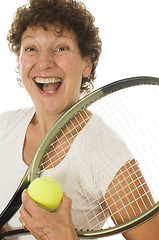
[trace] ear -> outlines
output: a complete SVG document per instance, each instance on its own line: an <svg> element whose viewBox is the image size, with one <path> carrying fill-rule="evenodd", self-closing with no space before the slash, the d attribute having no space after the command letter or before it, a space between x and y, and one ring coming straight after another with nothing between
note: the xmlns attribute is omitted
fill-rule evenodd
<svg viewBox="0 0 159 240"><path fill-rule="evenodd" d="M90 74L91 73L93 64L92 59L90 55L89 55L85 57L84 56L83 63L83 72L82 76L84 77L88 77Z"/></svg>

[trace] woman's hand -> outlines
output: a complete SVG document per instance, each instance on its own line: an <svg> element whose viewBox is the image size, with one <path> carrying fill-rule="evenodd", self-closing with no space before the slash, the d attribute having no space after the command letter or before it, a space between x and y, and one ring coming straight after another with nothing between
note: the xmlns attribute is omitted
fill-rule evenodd
<svg viewBox="0 0 159 240"><path fill-rule="evenodd" d="M22 205L20 209L20 221L31 233L37 240L78 240L78 237L74 228L73 221L72 223L71 209L72 203L71 199L67 197L65 193L64 192L62 203L60 209L55 213L50 213L44 210L37 205L29 196L27 192L27 190L25 190L22 195Z"/></svg>
<svg viewBox="0 0 159 240"><path fill-rule="evenodd" d="M4 227L3 226L0 230L0 234L1 233L6 231Z"/></svg>

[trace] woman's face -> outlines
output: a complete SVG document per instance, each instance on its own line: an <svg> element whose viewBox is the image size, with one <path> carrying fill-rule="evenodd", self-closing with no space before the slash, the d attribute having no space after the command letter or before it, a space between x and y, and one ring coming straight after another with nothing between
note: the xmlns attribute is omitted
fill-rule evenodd
<svg viewBox="0 0 159 240"><path fill-rule="evenodd" d="M92 64L90 56L86 57L82 57L78 46L76 36L74 32L65 30L61 36L55 36L54 25L51 25L47 31L40 27L33 28L29 28L23 33L19 58L19 68L22 81L33 101L37 110L44 113L55 114L60 114L66 111L71 106L78 101L80 95L80 91L82 76L85 77L89 76L92 68Z"/></svg>

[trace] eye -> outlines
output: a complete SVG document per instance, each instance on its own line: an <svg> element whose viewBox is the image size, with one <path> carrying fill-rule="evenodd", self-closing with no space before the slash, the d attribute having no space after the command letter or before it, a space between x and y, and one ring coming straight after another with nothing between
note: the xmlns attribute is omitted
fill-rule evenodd
<svg viewBox="0 0 159 240"><path fill-rule="evenodd" d="M38 49L36 47L32 46L26 46L24 49L27 55L29 56L33 56L37 54L38 53Z"/></svg>
<svg viewBox="0 0 159 240"><path fill-rule="evenodd" d="M58 47L55 49L55 53L58 54L63 54L67 52L68 52L69 48L68 46L61 46L59 47Z"/></svg>
<svg viewBox="0 0 159 240"><path fill-rule="evenodd" d="M56 50L58 51L64 51L68 49L67 47L61 47Z"/></svg>
<svg viewBox="0 0 159 240"><path fill-rule="evenodd" d="M37 50L36 49L32 47L27 47L25 50L29 52L33 52Z"/></svg>

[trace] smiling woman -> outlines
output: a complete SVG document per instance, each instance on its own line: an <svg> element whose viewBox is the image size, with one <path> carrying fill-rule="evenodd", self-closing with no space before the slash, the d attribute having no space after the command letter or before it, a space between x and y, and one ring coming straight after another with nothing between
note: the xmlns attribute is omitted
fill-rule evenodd
<svg viewBox="0 0 159 240"><path fill-rule="evenodd" d="M83 85L82 83L81 89L87 91L91 90L92 82L95 78L95 70L98 63L99 58L101 50L101 42L98 35L98 29L94 25L95 18L90 15L89 11L85 8L84 4L72 1L72 3L68 2L62 5L60 1L55 1L55 9L50 2L44 5L43 1L32 1L29 13L27 7L19 8L17 11L17 15L12 25L8 39L10 43L11 50L16 53L18 57L20 53L21 36L28 26L31 27L40 26L47 31L49 27L49 24L53 24L55 27L54 32L57 37L63 34L63 29L72 30L75 34L77 43L82 57L86 56L91 55L93 66L89 77L83 77L82 79ZM54 49L55 53L58 54L63 51L67 51L67 47L61 46ZM73 12L73 7L78 7L81 12L77 13ZM30 48L29 46L28 50L35 51L34 47ZM43 13L47 12L47 14Z"/></svg>
<svg viewBox="0 0 159 240"><path fill-rule="evenodd" d="M9 45L11 50L15 55L17 59L19 75L25 89L33 102L34 107L24 108L19 110L6 112L0 115L0 124L1 128L0 137L0 155L2 160L5 159L1 165L0 178L0 182L2 185L7 173L7 186L1 186L1 194L3 197L0 201L0 211L2 211L5 203L9 201L32 158L41 141L55 121L73 105L79 100L81 96L90 92L93 88L96 75L96 69L101 52L102 44L99 35L99 30L95 23L95 19L82 2L74 0L30 0L27 4L17 9L8 36ZM152 65L154 71L155 64L152 64L153 57L148 57L148 50L149 42L148 33L157 21L153 17L158 16L157 11L149 20L147 16L153 5L138 0L134 6L135 0L131 3L127 1L115 1L104 2L104 9L102 6L104 0L101 0L99 9L97 7L98 1L85 0L85 2L93 12L99 11L96 21L101 29L101 36L106 35L105 40L105 50L106 54L101 62L104 64L101 71L98 72L99 80L99 84L122 78L126 75L137 75L143 73L147 75L155 72L149 70L148 66ZM20 213L20 223L19 220L19 212L4 226L6 230L11 230L22 225L28 228L32 235L26 239L39 239L44 240L47 234L48 239L53 239L63 240L67 239L72 240L78 239L74 227L71 214L71 202L70 198L64 195L64 197L60 214L52 214L41 212L31 200L25 191L23 194L23 203ZM90 140L94 140L94 160L96 155L96 148L102 146L101 141L97 142L95 137L93 137L94 129L98 132L98 126L104 124L90 112L87 110L86 115L80 115L80 120L84 122L79 132L84 134L76 146L75 140L75 149L70 159L76 159L77 152L82 150L87 150L87 146L83 143L86 137ZM104 137L104 141L107 140L113 147L120 146L125 146L113 132L108 130ZM74 170L79 170L82 175L81 168L75 169L68 160L68 167L62 174L63 181L67 186L66 177L72 188L72 175ZM7 62L7 69L2 78L2 83L7 82L2 92L6 98L10 97L9 92L12 88L6 79L9 75L10 63ZM55 169L61 171L60 158L62 146L58 150L55 146L52 153L56 152L56 156L58 160ZM153 39L153 44L151 44L150 52L156 54L158 59L157 47L152 51L155 41L158 47L158 40L155 34L150 34ZM67 149L71 149L74 140L77 134L74 129L70 135L73 137L69 141ZM112 150L113 154L116 168L121 159L119 154ZM108 177L108 183L112 180L107 169L103 167L104 176ZM129 154L129 150L124 147L119 149L125 149L125 157L122 162L125 163ZM82 130L85 125L90 126L89 135L86 127L86 132ZM135 236L135 240L140 239L140 228L139 231ZM95 117L96 120L95 129L91 124ZM144 14L143 20L144 24L141 24L141 13ZM94 175L90 175L87 180L94 179ZM151 27L149 24L153 18L154 22ZM18 101L20 103L23 96L19 96ZM147 7L145 13L143 9L143 5ZM84 220L77 218L77 223ZM80 203L82 197L76 200ZM12 90L13 97L15 95L14 89ZM54 172L51 168L52 176L54 176ZM105 188L105 181L101 187ZM99 195L99 191L92 195ZM92 188L97 191L96 185ZM144 234L148 237L145 230L144 228ZM85 185L82 185L82 189L85 189ZM143 38L140 34L142 29ZM44 234L40 235L42 229ZM105 163L108 163L104 156ZM157 69L158 71L158 63L156 63ZM98 17L101 19L99 24ZM108 157L109 153L104 154ZM84 156L81 160L85 161ZM104 179L100 176L102 182ZM79 204L76 205L78 210ZM83 183L83 179L79 180ZM78 120L75 125L78 125ZM109 141L115 138L112 142Z"/></svg>
<svg viewBox="0 0 159 240"><path fill-rule="evenodd" d="M40 112L45 113L45 119L48 114L52 114L52 118L51 125L68 109L78 101L80 97L82 78L87 78L90 74L92 70L92 55L85 56L81 56L80 50L77 41L76 34L71 30L63 29L63 33L57 36L55 26L47 25L48 31L39 26L32 28L28 27L22 35L21 46L18 53L19 72L23 83L26 89L31 97L36 109L36 115L40 113ZM48 125L47 131L52 126Z"/></svg>

